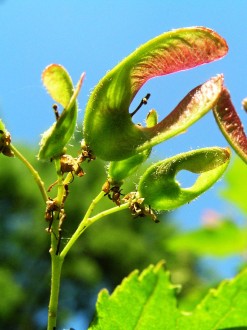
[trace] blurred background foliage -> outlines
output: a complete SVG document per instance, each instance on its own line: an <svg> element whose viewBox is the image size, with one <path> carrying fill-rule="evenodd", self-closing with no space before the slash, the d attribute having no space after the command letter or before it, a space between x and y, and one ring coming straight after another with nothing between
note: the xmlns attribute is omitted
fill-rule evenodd
<svg viewBox="0 0 247 330"><path fill-rule="evenodd" d="M149 218L133 218L127 210L110 216L90 227L74 246L66 258L62 275L62 283L59 308L60 324L64 324L76 315L83 315L84 322L91 322L98 291L105 286L111 291L134 269L143 269L151 263L156 264L161 258L165 260L173 282L183 286L178 295L181 307L190 310L202 298L210 286L217 284L220 278L214 270L201 262L202 258L209 255L219 258L225 258L231 255L241 256L240 268L244 266L244 255L246 255L246 243L247 228L225 215L217 215L213 212L209 213L204 226L193 231L183 232L171 218L170 213L159 215L160 223L156 224ZM45 329L50 283L49 234L44 230L48 225L44 219L45 205L39 191L26 168L17 158L9 159L0 154L0 226L1 230L0 269L0 329ZM97 195L106 179L106 164L97 160L89 163L83 163L83 168L87 175L81 178L75 177L69 188L70 192L65 208L67 215L63 228L63 243L73 233L93 197ZM246 186L247 178L246 168L240 160L236 160L225 178L226 186L222 194L229 202L233 202L246 214ZM19 146L22 152L39 172L48 188L56 179L53 163L38 162L35 156L37 152L30 147ZM123 185L123 194L133 190L138 178L137 174ZM106 196L101 206L103 208L112 206L111 202ZM75 158L79 149L75 147L70 150ZM55 186L51 192L51 197L57 191Z"/></svg>

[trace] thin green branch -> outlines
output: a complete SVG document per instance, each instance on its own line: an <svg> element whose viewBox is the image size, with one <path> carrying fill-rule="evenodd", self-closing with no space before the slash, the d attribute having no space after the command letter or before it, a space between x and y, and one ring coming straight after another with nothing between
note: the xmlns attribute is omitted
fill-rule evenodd
<svg viewBox="0 0 247 330"><path fill-rule="evenodd" d="M56 202L60 207L63 199L64 193L64 187L63 176L61 170L61 168L60 159L54 159L55 166L57 175L57 186L58 188Z"/></svg>
<svg viewBox="0 0 247 330"><path fill-rule="evenodd" d="M104 193L102 190L92 201L85 215L82 220L77 229L72 236L62 251L61 250L60 256L65 257L68 252L73 245L87 227L87 223L88 219L93 211L98 202L103 198L104 194Z"/></svg>
<svg viewBox="0 0 247 330"><path fill-rule="evenodd" d="M88 225L87 227L95 222L100 219L104 217L113 213L115 213L128 208L129 207L129 203L125 203L119 206L114 207L107 210L103 211L100 213L88 219Z"/></svg>
<svg viewBox="0 0 247 330"><path fill-rule="evenodd" d="M129 205L129 203L114 207L105 211L103 211L96 215L90 218L90 217L96 206L105 195L105 191L100 191L100 193L94 198L89 206L87 211L77 229L72 236L60 254L57 253L57 247L59 235L59 220L55 218L52 225L51 240L51 247L50 251L52 263L51 291L49 305L48 321L48 325L47 330L51 330L55 329L57 320L57 314L59 293L62 265L65 257L70 249L85 230L87 228L92 224L98 220L110 214L126 209ZM65 191L65 184L68 184L71 180L73 176L70 172L63 181L61 170L60 160L55 160L55 164L57 173L58 190L56 200L58 206L63 207L63 199ZM59 216L59 212L57 212L56 217Z"/></svg>
<svg viewBox="0 0 247 330"><path fill-rule="evenodd" d="M82 221L83 223L83 221L87 221L88 219L92 213L94 209L101 199L105 196L105 192L104 191L100 191L100 192L92 201ZM79 225L78 229L80 227Z"/></svg>
<svg viewBox="0 0 247 330"><path fill-rule="evenodd" d="M43 198L45 202L48 200L48 196L44 186L44 183L40 177L39 174L29 162L18 150L18 149L11 144L10 143L10 147L13 152L18 159L23 162L23 163L28 169L31 173L34 179L38 186Z"/></svg>
<svg viewBox="0 0 247 330"><path fill-rule="evenodd" d="M73 181L73 177L72 172L69 172L65 178L63 182L65 186L65 184L67 184L71 183Z"/></svg>
<svg viewBox="0 0 247 330"><path fill-rule="evenodd" d="M50 250L52 271L51 276L51 282L50 297L48 311L48 323L47 330L52 330L56 328L57 318L58 303L60 287L61 277L61 273L64 257L60 256L57 252L59 241L59 237L60 223L59 219L60 215L60 210L54 213L54 218L51 229L51 246ZM64 188L63 177L61 171L61 166L59 158L54 160L57 176L57 192L56 203L61 208L64 194Z"/></svg>
<svg viewBox="0 0 247 330"><path fill-rule="evenodd" d="M85 230L95 222L110 214L121 211L122 210L128 208L129 204L130 203L126 203L119 206L114 207L104 211L90 218L90 216L98 202L100 201L105 194L102 190L92 202L89 207L84 217L78 227L60 254L61 257L65 257L70 249Z"/></svg>
<svg viewBox="0 0 247 330"><path fill-rule="evenodd" d="M48 310L48 321L47 330L51 330L56 329L57 318L58 302L59 293L60 289L61 271L63 263L64 258L59 257L54 254L52 258L52 268L51 285L51 289L49 305Z"/></svg>

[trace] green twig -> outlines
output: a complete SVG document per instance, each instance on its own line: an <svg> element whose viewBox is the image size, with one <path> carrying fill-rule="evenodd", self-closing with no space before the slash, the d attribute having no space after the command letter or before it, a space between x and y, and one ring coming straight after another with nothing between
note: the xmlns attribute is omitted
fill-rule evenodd
<svg viewBox="0 0 247 330"><path fill-rule="evenodd" d="M51 231L51 248L50 250L52 270L51 277L51 287L49 304L48 311L48 323L47 330L52 330L56 329L58 304L60 287L62 266L63 265L64 257L60 256L57 252L57 246L59 243L59 225L60 211L56 211L54 216L54 220L52 224ZM60 165L60 159L55 159L54 161L56 169L58 181L56 203L60 209L64 194L64 187L62 175Z"/></svg>
<svg viewBox="0 0 247 330"><path fill-rule="evenodd" d="M13 152L18 159L23 162L23 163L28 169L31 173L34 179L38 186L43 198L45 202L48 200L48 196L44 186L44 183L40 177L39 174L29 162L18 150L18 149L11 144L10 143L10 147Z"/></svg>
<svg viewBox="0 0 247 330"><path fill-rule="evenodd" d="M88 219L87 224L88 222L88 226L87 227L95 222L100 219L104 217L113 213L115 213L128 208L129 207L129 203L125 203L121 205L120 205L101 212L98 214Z"/></svg>
<svg viewBox="0 0 247 330"><path fill-rule="evenodd" d="M58 302L60 286L61 272L64 258L62 258L58 255L55 254L55 251L51 251L52 263L51 284L51 288L49 305L48 312L48 323L47 330L52 330L56 329L57 318ZM52 235L56 243L57 241L54 235Z"/></svg>
<svg viewBox="0 0 247 330"><path fill-rule="evenodd" d="M59 221L55 221L52 225L51 242L51 251L50 249L52 264L52 269L51 290L49 306L48 321L48 325L47 330L54 330L56 326L59 292L62 265L65 257L70 249L74 244L80 236L90 225L108 215L122 210L128 208L129 202L109 209L101 212L98 214L90 218L91 215L99 201L104 197L105 193L104 191L100 191L100 192L92 201L86 213L78 227L60 254L55 251L57 251L56 247L58 243L59 227ZM58 160L55 160L55 162L58 178L58 192L56 200L58 206L61 206L62 199L64 195L64 184L71 182L71 178L68 174L64 181L62 179L62 175L60 169L60 164ZM57 216L59 217L59 213Z"/></svg>
<svg viewBox="0 0 247 330"><path fill-rule="evenodd" d="M82 233L86 228L87 227L86 225L87 221L94 209L97 204L103 197L105 193L102 190L92 201L85 215L77 229L72 236L60 254L60 256L63 256L64 258L72 246L76 241Z"/></svg>
<svg viewBox="0 0 247 330"><path fill-rule="evenodd" d="M78 227L62 251L60 255L60 256L65 257L70 249L74 244L83 232L91 225L98 220L110 214L121 211L122 210L128 208L129 204L129 203L122 204L121 206L117 206L101 212L93 217L89 218L96 205L101 199L105 194L102 190L92 202L89 207L84 217Z"/></svg>

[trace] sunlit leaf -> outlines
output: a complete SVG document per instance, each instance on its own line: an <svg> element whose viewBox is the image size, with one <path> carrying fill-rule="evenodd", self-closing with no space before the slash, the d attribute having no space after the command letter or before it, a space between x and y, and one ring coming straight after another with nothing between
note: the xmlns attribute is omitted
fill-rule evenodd
<svg viewBox="0 0 247 330"><path fill-rule="evenodd" d="M247 316L246 312L247 306L246 293L247 295L247 270L245 270L231 280L224 280L217 289L211 290L208 294L191 314L183 317L179 325L181 329L191 329L210 330L214 329L217 330L227 328L243 326L247 326Z"/></svg>
<svg viewBox="0 0 247 330"><path fill-rule="evenodd" d="M102 329L106 330L117 329L131 330L135 329L142 330L155 330L160 329L165 330L178 329L189 330L193 329L208 330L217 330L221 329L247 326L247 301L246 297L247 291L247 270L243 271L232 280L224 280L217 289L211 290L197 307L192 312L185 312L177 308L176 289L170 282L169 273L162 268L162 262L156 266L151 266L143 271L140 275L137 270L130 274L115 290L110 296L106 289L100 292L96 306L96 313L93 321L89 329L94 330Z"/></svg>
<svg viewBox="0 0 247 330"><path fill-rule="evenodd" d="M176 324L180 314L176 307L175 290L175 286L171 285L169 278L169 273L162 270L162 262L155 267L151 266L145 270L140 275L138 271L132 272L110 296L106 290L101 291L99 295L96 307L96 315L94 320L89 329L91 330L102 329L106 330L119 329L131 330L136 329L176 329Z"/></svg>

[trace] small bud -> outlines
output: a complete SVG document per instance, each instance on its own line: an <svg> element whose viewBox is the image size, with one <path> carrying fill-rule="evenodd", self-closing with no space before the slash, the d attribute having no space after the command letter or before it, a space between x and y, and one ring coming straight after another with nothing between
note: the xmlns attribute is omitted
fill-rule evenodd
<svg viewBox="0 0 247 330"><path fill-rule="evenodd" d="M148 127L152 127L156 125L158 121L158 115L156 111L157 110L151 109L153 110L150 110L146 118L146 126Z"/></svg>
<svg viewBox="0 0 247 330"><path fill-rule="evenodd" d="M11 142L11 138L10 133L6 130L5 126L1 120L0 118L0 153L1 153L8 157L14 157L14 154L10 147Z"/></svg>
<svg viewBox="0 0 247 330"><path fill-rule="evenodd" d="M244 100L243 98L242 104L243 108L245 111L246 113L247 111L247 98L245 98Z"/></svg>

